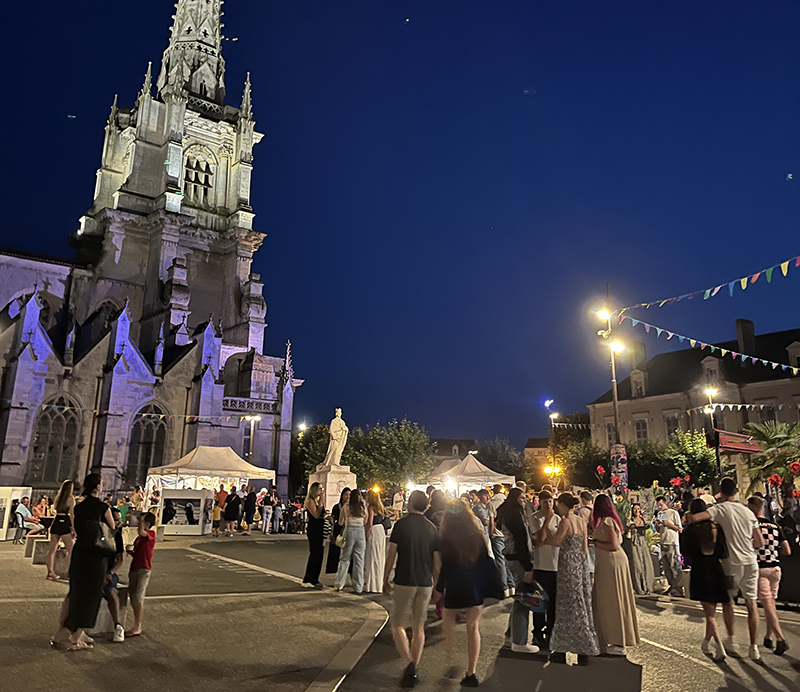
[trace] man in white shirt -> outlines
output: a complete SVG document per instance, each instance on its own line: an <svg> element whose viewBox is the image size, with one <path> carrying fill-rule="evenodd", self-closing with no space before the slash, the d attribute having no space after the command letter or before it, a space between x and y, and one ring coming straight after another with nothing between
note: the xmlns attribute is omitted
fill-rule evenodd
<svg viewBox="0 0 800 692"><path fill-rule="evenodd" d="M669 507L664 496L658 496L656 500L657 510L655 524L660 536L661 562L662 568L670 586L669 595L683 598L682 576L683 570L679 542L679 535L682 531L682 524L680 516L676 510Z"/></svg>
<svg viewBox="0 0 800 692"><path fill-rule="evenodd" d="M747 607L750 642L749 657L756 662L762 659L756 643L759 624L759 615L757 605L759 571L756 549L763 546L763 539L758 522L755 516L747 507L736 500L738 491L735 481L730 478L723 478L720 488L721 496L719 503L711 507L705 512L692 515L692 521L702 521L709 518L718 524L724 532L728 551L728 558L721 561L726 575L732 579L733 585L730 592L732 598L741 590ZM723 644L727 653L737 654L733 639L734 631L734 615L732 601L723 604L723 614L728 635Z"/></svg>
<svg viewBox="0 0 800 692"><path fill-rule="evenodd" d="M34 517L29 508L30 500L27 496L22 498L15 511L17 515L17 520L23 528L27 531L26 536L28 536L39 533L44 529L38 517Z"/></svg>
<svg viewBox="0 0 800 692"><path fill-rule="evenodd" d="M531 517L529 521L531 533L534 539L533 579L543 587L549 597L547 613L533 613L534 626L533 635L536 643L542 650L549 649L549 640L552 633L555 619L555 608L557 593L557 576L559 547L548 545L538 540L537 535L545 525L551 536L555 535L561 519L554 511L554 499L550 492L543 490L538 494L539 508Z"/></svg>
<svg viewBox="0 0 800 692"><path fill-rule="evenodd" d="M403 509L405 501L404 494L402 488L398 488L397 492L394 494L392 507L394 514L394 520L397 521L402 517Z"/></svg>

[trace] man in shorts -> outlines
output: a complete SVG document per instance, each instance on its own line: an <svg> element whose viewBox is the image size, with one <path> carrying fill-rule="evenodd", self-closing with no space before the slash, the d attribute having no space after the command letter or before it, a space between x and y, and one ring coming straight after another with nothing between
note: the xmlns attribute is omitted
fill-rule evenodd
<svg viewBox="0 0 800 692"><path fill-rule="evenodd" d="M139 636L142 632L142 625L144 600L151 573L151 564L156 537L153 527L156 522L156 516L149 512L141 516L138 526L138 534L132 549L127 552L133 557L129 573L129 596L134 616L134 626L124 633L126 637Z"/></svg>
<svg viewBox="0 0 800 692"><path fill-rule="evenodd" d="M763 546L757 550L758 569L758 599L764 609L767 624L766 635L763 641L765 648L774 649L776 655L783 655L788 648L778 617L775 602L778 597L781 578L780 555L790 555L791 551L790 546L781 528L764 516L765 500L758 496L753 496L748 499L748 506L758 520L763 542ZM773 644L772 635L776 636L777 643Z"/></svg>
<svg viewBox="0 0 800 692"><path fill-rule="evenodd" d="M391 619L391 631L395 645L405 665L401 686L407 688L414 687L418 680L417 671L425 641L424 627L427 615L427 610L441 565L438 544L439 538L437 528L423 515L429 504L428 496L420 491L414 491L408 496L407 515L395 523L391 533L384 574L383 594L393 596ZM388 580L397 560L393 587ZM413 632L410 644L405 629L410 625Z"/></svg>
<svg viewBox="0 0 800 692"><path fill-rule="evenodd" d="M756 518L750 510L736 500L738 491L735 481L730 478L724 478L720 485L720 499L718 503L707 510L692 516L693 521L713 520L723 529L728 549L729 557L721 561L725 573L733 582L731 594L733 600L740 590L747 606L750 645L749 656L754 662L762 659L756 643L759 624L759 617L757 605L759 571L756 550L763 546L762 534ZM732 600L723 605L723 614L728 635L724 642L726 653L739 656L733 639L734 631L734 615Z"/></svg>

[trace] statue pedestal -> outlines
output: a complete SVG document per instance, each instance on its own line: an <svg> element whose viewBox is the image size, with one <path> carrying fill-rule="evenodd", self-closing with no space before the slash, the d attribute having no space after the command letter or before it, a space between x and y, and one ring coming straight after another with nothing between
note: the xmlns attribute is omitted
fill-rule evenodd
<svg viewBox="0 0 800 692"><path fill-rule="evenodd" d="M326 511L330 511L334 505L338 503L342 489L346 487L354 490L357 486L357 479L355 474L351 472L349 466L336 465L329 467L324 467L320 465L315 473L310 474L309 479L309 485L315 482L321 483L324 489L325 505Z"/></svg>

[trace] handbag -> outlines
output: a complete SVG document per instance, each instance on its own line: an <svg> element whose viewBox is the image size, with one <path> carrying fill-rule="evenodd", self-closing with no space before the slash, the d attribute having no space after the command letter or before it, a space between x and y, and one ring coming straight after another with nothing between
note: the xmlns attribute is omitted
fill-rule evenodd
<svg viewBox="0 0 800 692"><path fill-rule="evenodd" d="M344 548L345 542L345 538L344 534L339 534L341 535L337 536L334 542L336 546L337 547L341 549Z"/></svg>
<svg viewBox="0 0 800 692"><path fill-rule="evenodd" d="M531 583L525 583L521 592L516 592L514 598L532 612L537 613L547 613L549 602L549 595L538 582L534 581Z"/></svg>
<svg viewBox="0 0 800 692"><path fill-rule="evenodd" d="M113 531L104 521L98 520L91 520L86 523L86 529L89 537L89 541L93 548L105 556L116 555L116 548Z"/></svg>

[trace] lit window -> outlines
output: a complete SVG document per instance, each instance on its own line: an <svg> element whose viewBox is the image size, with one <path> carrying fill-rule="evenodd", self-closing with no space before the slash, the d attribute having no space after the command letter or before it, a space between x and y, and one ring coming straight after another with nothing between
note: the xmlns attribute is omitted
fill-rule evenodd
<svg viewBox="0 0 800 692"><path fill-rule="evenodd" d="M187 155L184 177L184 197L189 203L206 206L212 205L213 173L213 168L210 156L201 151L192 151Z"/></svg>
<svg viewBox="0 0 800 692"><path fill-rule="evenodd" d="M647 419L639 419L635 421L635 433L637 441L646 441L648 438Z"/></svg>

